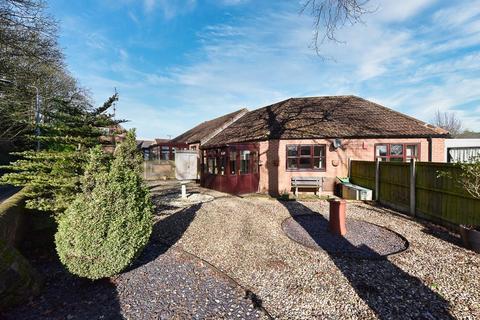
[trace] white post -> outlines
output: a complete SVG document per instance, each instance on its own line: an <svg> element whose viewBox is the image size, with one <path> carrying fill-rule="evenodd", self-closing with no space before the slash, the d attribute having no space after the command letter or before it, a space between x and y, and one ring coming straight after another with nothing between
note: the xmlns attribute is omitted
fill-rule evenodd
<svg viewBox="0 0 480 320"><path fill-rule="evenodd" d="M380 188L380 163L381 159L379 158L376 159L375 170L375 200L378 201L379 201Z"/></svg>
<svg viewBox="0 0 480 320"><path fill-rule="evenodd" d="M187 196L186 189L186 184L182 183L181 187L181 191L182 195L181 195L184 200Z"/></svg>
<svg viewBox="0 0 480 320"><path fill-rule="evenodd" d="M416 189L415 191L416 185L416 163L414 158L413 157L410 161L410 214L415 217L416 211Z"/></svg>

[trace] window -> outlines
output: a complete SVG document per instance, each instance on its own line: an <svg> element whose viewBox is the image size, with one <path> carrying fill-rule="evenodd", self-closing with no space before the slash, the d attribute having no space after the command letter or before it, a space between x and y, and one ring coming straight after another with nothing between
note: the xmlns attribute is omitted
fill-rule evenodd
<svg viewBox="0 0 480 320"><path fill-rule="evenodd" d="M258 156L257 152L252 152L252 158L251 156L252 160L252 172L255 174L259 173L258 172Z"/></svg>
<svg viewBox="0 0 480 320"><path fill-rule="evenodd" d="M418 145L407 145L406 148L406 160L409 161L413 158L418 159Z"/></svg>
<svg viewBox="0 0 480 320"><path fill-rule="evenodd" d="M209 174L216 175L218 172L218 161L217 154L216 150L211 150L207 152L207 171Z"/></svg>
<svg viewBox="0 0 480 320"><path fill-rule="evenodd" d="M287 145L287 170L317 170L321 171L326 169L326 145Z"/></svg>
<svg viewBox="0 0 480 320"><path fill-rule="evenodd" d="M220 154L219 161L219 166L218 170L220 175L225 175L226 173L226 161L227 163L226 151L220 151L219 149L219 156Z"/></svg>
<svg viewBox="0 0 480 320"><path fill-rule="evenodd" d="M203 167L204 173L208 173L209 171L208 172L207 152L205 151L203 151L203 163L204 169Z"/></svg>
<svg viewBox="0 0 480 320"><path fill-rule="evenodd" d="M418 159L420 144L408 144L394 143L392 144L379 144L375 146L375 159L379 158L382 161L403 162L410 161L411 158Z"/></svg>
<svg viewBox="0 0 480 320"><path fill-rule="evenodd" d="M295 145L287 145L287 168L293 170L298 169L297 160L297 146Z"/></svg>
<svg viewBox="0 0 480 320"><path fill-rule="evenodd" d="M215 158L208 157L210 158L208 158L207 166L207 170L209 174L215 174L214 171L215 171L215 167L216 163L215 162Z"/></svg>
<svg viewBox="0 0 480 320"><path fill-rule="evenodd" d="M229 166L230 174L231 175L236 175L237 171L237 152L235 151L230 151L229 163L230 167Z"/></svg>
<svg viewBox="0 0 480 320"><path fill-rule="evenodd" d="M250 151L246 150L242 150L241 152L240 150L240 174L246 174L250 173L250 168L251 156Z"/></svg>
<svg viewBox="0 0 480 320"><path fill-rule="evenodd" d="M192 146L191 145L190 150L195 150L193 151L197 150L197 147L196 146Z"/></svg>
<svg viewBox="0 0 480 320"><path fill-rule="evenodd" d="M169 146L161 146L161 149L160 160L169 160L170 158L170 150Z"/></svg>

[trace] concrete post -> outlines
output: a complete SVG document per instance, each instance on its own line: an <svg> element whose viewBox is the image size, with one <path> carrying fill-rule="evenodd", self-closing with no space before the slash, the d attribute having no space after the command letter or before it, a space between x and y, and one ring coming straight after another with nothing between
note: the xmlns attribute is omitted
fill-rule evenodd
<svg viewBox="0 0 480 320"><path fill-rule="evenodd" d="M376 159L375 168L375 200L378 201L379 201L380 187L380 163L381 159L379 158Z"/></svg>
<svg viewBox="0 0 480 320"><path fill-rule="evenodd" d="M416 214L416 161L413 157L410 161L410 212L411 216L415 216Z"/></svg>
<svg viewBox="0 0 480 320"><path fill-rule="evenodd" d="M187 196L186 189L186 184L182 184L181 187L181 196L184 200Z"/></svg>

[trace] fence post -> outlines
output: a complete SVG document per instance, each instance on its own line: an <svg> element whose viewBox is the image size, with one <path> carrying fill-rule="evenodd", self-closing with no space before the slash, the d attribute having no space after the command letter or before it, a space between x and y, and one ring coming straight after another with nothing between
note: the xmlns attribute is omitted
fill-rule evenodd
<svg viewBox="0 0 480 320"><path fill-rule="evenodd" d="M350 157L348 159L348 177L351 178L351 161L352 161Z"/></svg>
<svg viewBox="0 0 480 320"><path fill-rule="evenodd" d="M415 216L416 214L416 163L414 158L413 157L410 161L410 212L411 216Z"/></svg>
<svg viewBox="0 0 480 320"><path fill-rule="evenodd" d="M375 200L378 201L379 201L380 185L380 163L381 159L379 158L376 159L375 168Z"/></svg>

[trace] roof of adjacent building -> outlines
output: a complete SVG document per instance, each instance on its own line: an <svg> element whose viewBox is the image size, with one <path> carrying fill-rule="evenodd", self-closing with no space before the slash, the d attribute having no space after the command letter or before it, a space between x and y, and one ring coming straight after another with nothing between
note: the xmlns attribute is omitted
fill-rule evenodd
<svg viewBox="0 0 480 320"><path fill-rule="evenodd" d="M322 97L292 98L249 112L207 142L206 146L214 146L235 143L273 139L346 138L431 137L447 137L449 132L378 104L356 96L325 96Z"/></svg>
<svg viewBox="0 0 480 320"><path fill-rule="evenodd" d="M149 147L155 142L151 140L137 140L137 146L140 148L145 149Z"/></svg>
<svg viewBox="0 0 480 320"><path fill-rule="evenodd" d="M233 122L243 115L249 111L246 109L241 109L236 111L211 120L202 123L189 130L173 139L172 142L179 143L193 144L194 143L203 143L215 135L223 129L227 127Z"/></svg>
<svg viewBox="0 0 480 320"><path fill-rule="evenodd" d="M171 140L169 139L156 138L155 137L153 145L154 144L155 145L167 144L171 142Z"/></svg>

